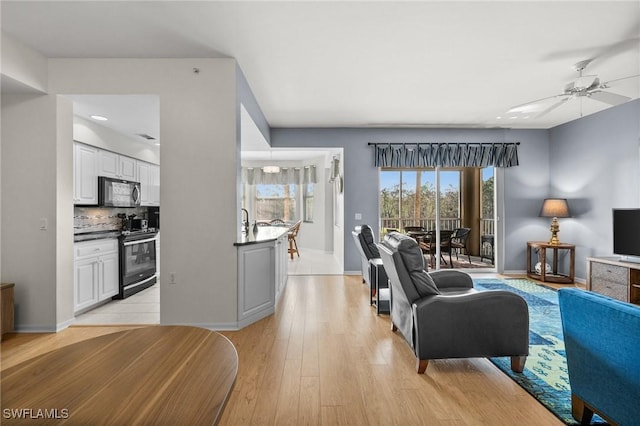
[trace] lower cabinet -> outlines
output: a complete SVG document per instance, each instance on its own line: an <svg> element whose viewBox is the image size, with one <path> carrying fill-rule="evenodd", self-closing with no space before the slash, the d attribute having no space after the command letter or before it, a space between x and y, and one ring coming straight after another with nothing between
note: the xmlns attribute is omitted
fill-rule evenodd
<svg viewBox="0 0 640 426"><path fill-rule="evenodd" d="M241 328L273 313L275 304L275 241L270 241L238 247L238 322Z"/></svg>
<svg viewBox="0 0 640 426"><path fill-rule="evenodd" d="M275 253L275 284L276 288L275 293L275 300L278 300L286 284L288 276L288 265L287 261L288 257L288 237L286 233L276 240Z"/></svg>
<svg viewBox="0 0 640 426"><path fill-rule="evenodd" d="M636 304L640 304L640 264L620 261L618 257L587 257L587 282L586 286L588 290L625 302Z"/></svg>
<svg viewBox="0 0 640 426"><path fill-rule="evenodd" d="M286 232L274 240L270 240L237 246L238 254L238 326L243 327L274 313L276 303L285 288L288 274L287 254L287 246L288 238Z"/></svg>
<svg viewBox="0 0 640 426"><path fill-rule="evenodd" d="M110 298L118 293L119 278L118 242L115 238L95 241L79 242L74 244L74 312L77 313Z"/></svg>

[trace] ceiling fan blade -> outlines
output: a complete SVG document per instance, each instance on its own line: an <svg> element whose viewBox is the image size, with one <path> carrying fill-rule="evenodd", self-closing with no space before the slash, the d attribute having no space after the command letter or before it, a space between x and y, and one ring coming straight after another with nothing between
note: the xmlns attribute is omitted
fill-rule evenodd
<svg viewBox="0 0 640 426"><path fill-rule="evenodd" d="M611 105L618 105L627 102L633 98L609 92L597 90L590 92L588 96L592 99Z"/></svg>
<svg viewBox="0 0 640 426"><path fill-rule="evenodd" d="M507 113L521 113L532 112L532 110L535 110L535 105L543 101L560 97L566 96L566 94L561 94L539 99L515 106L509 109Z"/></svg>
<svg viewBox="0 0 640 426"><path fill-rule="evenodd" d="M563 99L562 99L541 112L534 117L534 119L540 118L541 117L547 114L553 110L561 106L562 105L571 98L571 96L567 96Z"/></svg>
<svg viewBox="0 0 640 426"><path fill-rule="evenodd" d="M625 77L607 81L600 84L599 88L607 88L611 87L609 83L613 83L628 79L640 77L640 74L635 74L637 75L633 75Z"/></svg>

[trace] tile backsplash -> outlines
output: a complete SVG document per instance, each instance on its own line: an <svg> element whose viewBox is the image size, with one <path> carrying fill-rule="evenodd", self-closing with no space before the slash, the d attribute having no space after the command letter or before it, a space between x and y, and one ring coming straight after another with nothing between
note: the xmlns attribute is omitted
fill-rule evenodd
<svg viewBox="0 0 640 426"><path fill-rule="evenodd" d="M74 209L74 234L79 234L91 232L117 230L122 230L122 220L116 216L119 212L128 215L135 214L137 218L147 218L147 207L127 208L84 207L75 206Z"/></svg>

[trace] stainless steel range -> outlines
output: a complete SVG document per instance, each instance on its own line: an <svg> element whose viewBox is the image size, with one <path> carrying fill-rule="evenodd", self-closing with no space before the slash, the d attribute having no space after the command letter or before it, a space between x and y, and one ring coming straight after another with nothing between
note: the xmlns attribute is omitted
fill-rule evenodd
<svg viewBox="0 0 640 426"><path fill-rule="evenodd" d="M115 299L123 299L151 286L156 283L156 239L157 231L146 229L148 230L127 231L123 231L119 238L120 244L120 277L119 294L113 297Z"/></svg>

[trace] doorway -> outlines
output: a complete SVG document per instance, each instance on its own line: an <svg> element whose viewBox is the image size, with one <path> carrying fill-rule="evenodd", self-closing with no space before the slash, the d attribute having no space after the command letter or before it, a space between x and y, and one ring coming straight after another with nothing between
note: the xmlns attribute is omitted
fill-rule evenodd
<svg viewBox="0 0 640 426"><path fill-rule="evenodd" d="M109 253L97 260L76 258L74 262L74 302L75 324L82 325L143 324L160 324L160 286L159 279L160 247L159 220L160 198L160 100L158 95L66 95L73 103L73 133L74 147L81 147L86 154L82 169L86 187L98 191L98 177L129 182L130 187L138 189L136 206L118 207L100 206L97 200L74 201L74 253L79 253L84 245L100 241L111 242ZM128 261L134 262L137 268L143 258L149 264L149 258L155 258L155 276L145 275L144 281L133 282L127 298L111 300L115 290L117 298L121 296L120 279L121 266ZM130 233L129 237L134 238L133 234L138 233L142 249L126 255L125 243L121 241L123 231ZM83 297L88 299L88 303L78 304L80 288L84 289ZM99 296L90 298L92 284ZM77 175L76 158L74 154L74 175ZM74 178L74 186L80 181ZM150 275L154 273L152 262Z"/></svg>

